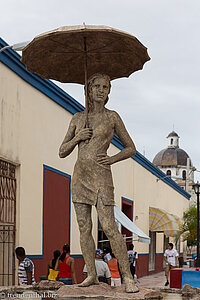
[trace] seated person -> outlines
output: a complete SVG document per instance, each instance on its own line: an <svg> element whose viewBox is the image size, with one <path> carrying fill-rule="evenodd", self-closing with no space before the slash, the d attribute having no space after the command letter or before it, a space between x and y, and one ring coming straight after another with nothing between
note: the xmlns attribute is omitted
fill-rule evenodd
<svg viewBox="0 0 200 300"><path fill-rule="evenodd" d="M97 249L95 255L95 264L97 275L99 282L104 282L109 284L110 286L111 282L111 276L109 268L107 264L107 263L104 262L102 258L103 251L101 249ZM86 275L87 273L87 269L85 264L83 271L83 274ZM85 278L84 279L87 277L85 275Z"/></svg>
<svg viewBox="0 0 200 300"><path fill-rule="evenodd" d="M49 262L48 267L48 280L55 281L57 280L57 275L58 277L59 272L60 271L56 270L56 264L58 264L58 260L61 254L59 250L55 250L53 254L54 258Z"/></svg>
<svg viewBox="0 0 200 300"><path fill-rule="evenodd" d="M18 271L18 277L19 285L32 285L36 283L35 281L34 274L34 265L32 261L28 258L26 256L25 249L22 247L17 247L15 250L16 256L19 262Z"/></svg>
<svg viewBox="0 0 200 300"><path fill-rule="evenodd" d="M121 286L121 279L119 265L117 259L115 257L113 252L111 252L111 259L107 262L111 275L111 287L114 287Z"/></svg>

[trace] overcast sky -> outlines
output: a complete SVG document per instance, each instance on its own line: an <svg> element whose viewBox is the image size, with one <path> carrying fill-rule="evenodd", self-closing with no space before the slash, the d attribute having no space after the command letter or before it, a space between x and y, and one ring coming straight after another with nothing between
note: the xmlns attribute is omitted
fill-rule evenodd
<svg viewBox="0 0 200 300"><path fill-rule="evenodd" d="M199 154L200 140L200 28L200 0L103 0L99 1L93 0L75 0L71 1L63 0L1 0L0 36L9 44L32 40L37 34L65 25L78 25L84 22L89 25L105 25L126 31L134 35L147 47L151 60L145 64L144 69L133 74L128 78L119 79L112 82L112 88L109 102L107 107L117 111L125 122L126 126L136 145L138 151L144 154L151 161L158 152L168 146L166 137L173 129L180 135L180 148L184 149L190 156L195 167L200 171L200 158ZM66 84L61 87L82 104L84 103L83 89L82 85ZM200 173L196 173L196 179L200 180Z"/></svg>

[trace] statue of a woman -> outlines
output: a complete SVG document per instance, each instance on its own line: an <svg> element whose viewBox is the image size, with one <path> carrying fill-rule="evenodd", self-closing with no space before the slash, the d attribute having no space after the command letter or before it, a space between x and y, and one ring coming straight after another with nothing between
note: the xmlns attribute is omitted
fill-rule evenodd
<svg viewBox="0 0 200 300"><path fill-rule="evenodd" d="M108 100L108 96L111 87L110 83L110 79L107 75L95 74L88 81L88 112L89 128L85 128L86 116L85 111L75 114L71 121L66 135L59 151L59 155L62 159L67 156L72 152L76 145L78 145L78 158L74 168L71 192L80 232L80 242L83 255L87 268L88 277L79 285L84 286L88 286L94 284L98 284L95 267L95 244L91 233L92 229L91 210L93 204L96 207L100 222L103 230L110 241L111 247L119 263L122 273L126 288L126 292L137 292L138 290L134 283L130 270L127 253L126 245L122 236L118 230L115 220L114 213L114 189L110 165L135 155L136 151L135 146L128 133L119 115L114 111L108 110L105 106ZM125 148L115 155L108 157L107 151L115 133L117 134Z"/></svg>

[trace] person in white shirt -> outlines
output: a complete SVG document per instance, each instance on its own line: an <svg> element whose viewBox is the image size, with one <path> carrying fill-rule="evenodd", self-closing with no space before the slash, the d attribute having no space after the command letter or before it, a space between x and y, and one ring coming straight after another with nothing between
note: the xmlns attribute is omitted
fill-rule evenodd
<svg viewBox="0 0 200 300"><path fill-rule="evenodd" d="M128 250L129 248L128 252L128 256L130 268L131 273L134 279L135 272L135 269L138 258L138 255L136 251L134 251L134 245L132 244L130 244Z"/></svg>
<svg viewBox="0 0 200 300"><path fill-rule="evenodd" d="M95 266L97 275L99 282L103 282L106 283L110 285L111 283L111 276L109 268L107 263L103 261L102 257L103 253L104 252L100 249L97 249L95 253ZM87 276L87 268L85 264L83 271L84 276L84 278L86 274Z"/></svg>
<svg viewBox="0 0 200 300"><path fill-rule="evenodd" d="M177 250L173 249L173 243L168 243L168 249L166 249L164 255L164 259L166 263L166 267L165 271L166 281L165 286L169 285L169 280L168 282L169 277L169 273L171 269L178 267L178 254Z"/></svg>

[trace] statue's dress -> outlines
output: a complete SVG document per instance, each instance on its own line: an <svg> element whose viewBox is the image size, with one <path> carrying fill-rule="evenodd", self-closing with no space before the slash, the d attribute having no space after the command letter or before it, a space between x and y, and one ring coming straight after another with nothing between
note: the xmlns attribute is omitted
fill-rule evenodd
<svg viewBox="0 0 200 300"><path fill-rule="evenodd" d="M97 154L107 154L107 150L114 135L114 123L112 119L112 111L105 109L104 112L98 115L92 116L89 115L89 127L93 129L93 134L91 138L88 143L84 141L80 142L78 148L78 158L74 168L72 179L72 201L75 203L83 203L92 205L96 205L97 200L98 196L100 196L104 205L114 205L114 190L111 169L110 165L102 165L97 162ZM84 112L82 112L77 114L77 120L76 133L82 128L84 128L85 118Z"/></svg>

